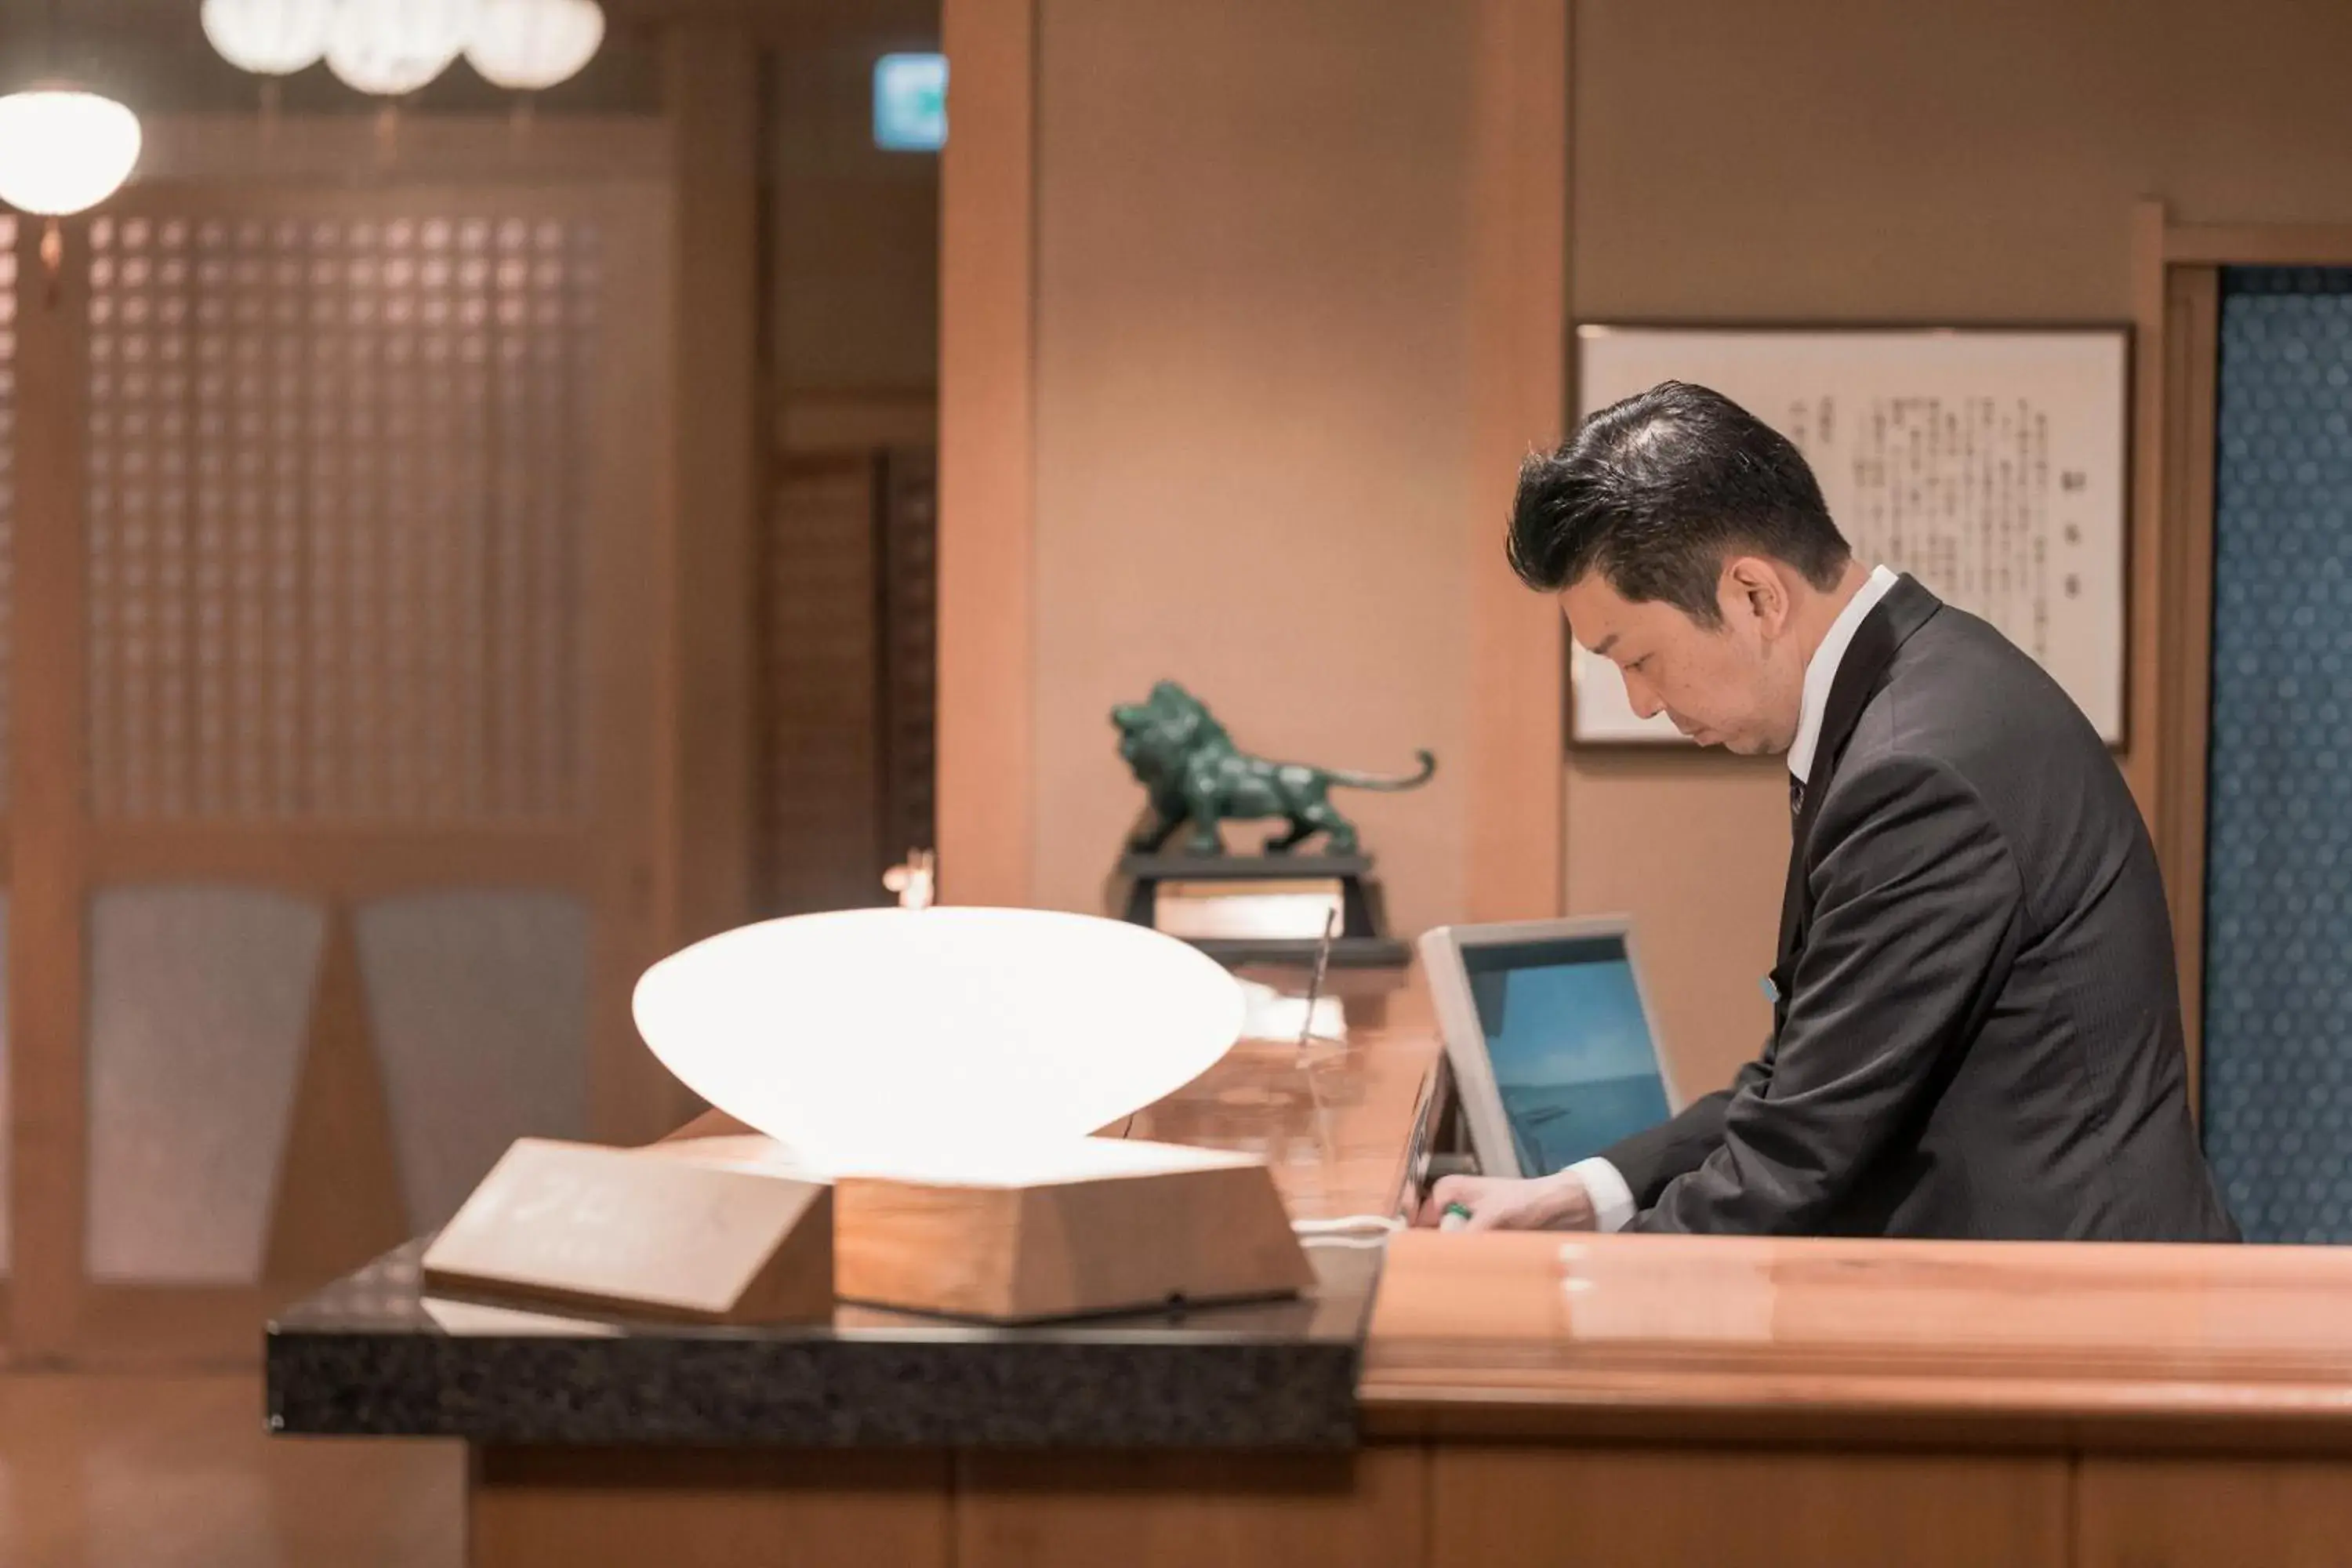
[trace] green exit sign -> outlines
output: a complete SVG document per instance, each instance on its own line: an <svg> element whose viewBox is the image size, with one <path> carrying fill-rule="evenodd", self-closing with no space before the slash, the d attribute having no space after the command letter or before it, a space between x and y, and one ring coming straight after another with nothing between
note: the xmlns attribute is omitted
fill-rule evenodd
<svg viewBox="0 0 2352 1568"><path fill-rule="evenodd" d="M946 142L948 62L940 53L895 53L878 58L874 71L873 139L877 147L887 151L937 152Z"/></svg>

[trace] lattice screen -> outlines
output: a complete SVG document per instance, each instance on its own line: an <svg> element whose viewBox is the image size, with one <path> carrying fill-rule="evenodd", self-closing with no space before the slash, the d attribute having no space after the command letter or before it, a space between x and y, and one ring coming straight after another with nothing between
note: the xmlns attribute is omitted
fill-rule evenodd
<svg viewBox="0 0 2352 1568"><path fill-rule="evenodd" d="M875 547L876 465L870 455L854 454L788 459L772 500L762 563L761 721L763 912L782 914L883 901L878 830Z"/></svg>
<svg viewBox="0 0 2352 1568"><path fill-rule="evenodd" d="M893 449L884 458L878 534L880 585L882 837L885 854L936 846L937 466L935 450Z"/></svg>
<svg viewBox="0 0 2352 1568"><path fill-rule="evenodd" d="M800 455L783 461L762 542L761 638L761 909L778 914L887 901L881 872L905 852L934 844L936 600L936 456L931 450L911 448Z"/></svg>
<svg viewBox="0 0 2352 1568"><path fill-rule="evenodd" d="M583 810L584 664L579 632L593 378L602 286L600 236L593 224L464 216L247 218L161 216L94 221L89 280L89 765L94 809L113 818L443 823L562 821Z"/></svg>

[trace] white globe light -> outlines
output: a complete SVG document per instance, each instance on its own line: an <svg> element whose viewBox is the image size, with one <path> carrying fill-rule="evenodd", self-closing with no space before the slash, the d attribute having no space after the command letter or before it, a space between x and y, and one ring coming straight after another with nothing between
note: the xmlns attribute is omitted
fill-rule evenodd
<svg viewBox="0 0 2352 1568"><path fill-rule="evenodd" d="M333 0L203 0L200 14L202 28L218 54L236 68L257 75L286 76L308 68L322 57L336 9Z"/></svg>
<svg viewBox="0 0 2352 1568"><path fill-rule="evenodd" d="M1012 1152L1066 1146L1181 1088L1219 1059L1242 1032L1246 1003L1237 980L1196 949L1139 924L1049 910L949 907L846 910L769 921L709 937L652 966L635 987L633 1015L652 1054L701 1098L783 1144L800 1166L830 1174L932 1169L974 1177Z"/></svg>
<svg viewBox="0 0 2352 1568"><path fill-rule="evenodd" d="M25 213L53 216L79 213L103 201L121 186L135 166L142 142L138 118L122 104L93 93L66 89L38 89L0 97L0 200Z"/></svg>
<svg viewBox="0 0 2352 1568"><path fill-rule="evenodd" d="M579 72L596 53L604 34L605 19L596 0L481 0L474 34L465 51L467 59L483 78L496 86L516 90L537 90L555 86Z"/></svg>
<svg viewBox="0 0 2352 1568"><path fill-rule="evenodd" d="M428 84L453 62L470 37L478 6L476 0L341 0L333 19L324 53L329 68L341 81L361 91L383 96L403 95Z"/></svg>

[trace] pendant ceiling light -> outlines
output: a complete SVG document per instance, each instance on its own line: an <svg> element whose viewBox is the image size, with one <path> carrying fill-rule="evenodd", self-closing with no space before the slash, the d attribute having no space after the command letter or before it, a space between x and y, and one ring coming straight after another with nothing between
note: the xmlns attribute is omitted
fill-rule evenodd
<svg viewBox="0 0 2352 1568"><path fill-rule="evenodd" d="M60 252L57 218L88 210L114 194L132 172L141 152L142 133L138 118L124 105L56 75L58 38L58 0L49 0L44 17L43 56L50 74L27 89L0 98L0 200L23 212L50 218L41 249L53 279Z"/></svg>
<svg viewBox="0 0 2352 1568"><path fill-rule="evenodd" d="M606 26L601 6L593 0L481 0L473 33L464 53L478 73L493 85L515 90L537 90L555 86L578 73L597 52Z"/></svg>
<svg viewBox="0 0 2352 1568"><path fill-rule="evenodd" d="M324 56L330 70L347 85L363 92L388 97L404 95L429 83L453 62L470 38L478 7L475 0L340 0L329 35Z"/></svg>
<svg viewBox="0 0 2352 1568"><path fill-rule="evenodd" d="M66 86L47 84L0 98L0 200L23 212L54 217L82 212L111 196L131 173L142 148L139 119L125 106L103 96Z"/></svg>
<svg viewBox="0 0 2352 1568"><path fill-rule="evenodd" d="M337 9L334 0L203 0L200 14L202 28L217 53L231 64L251 74L285 77L306 68L322 58Z"/></svg>

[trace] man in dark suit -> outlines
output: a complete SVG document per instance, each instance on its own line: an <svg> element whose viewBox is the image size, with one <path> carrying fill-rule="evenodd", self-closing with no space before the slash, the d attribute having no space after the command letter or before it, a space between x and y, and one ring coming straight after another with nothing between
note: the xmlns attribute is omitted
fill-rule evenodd
<svg viewBox="0 0 2352 1568"><path fill-rule="evenodd" d="M1984 622L1943 604L1914 580L1855 562L1801 457L1787 440L1717 393L1670 382L1591 416L1563 447L1523 468L1510 531L1510 563L1529 586L1559 595L1577 642L1619 665L1638 713L1667 712L1685 735L1737 752L1789 755L1794 833L1773 972L1774 1036L1729 1089L1567 1171L1526 1181L1448 1177L1427 1198L1424 1224L1459 1203L1475 1227L1549 1227L1720 1233L2214 1241L2237 1238L2199 1148L2189 1109L2171 930L2151 845L2118 769L2077 707L2034 662Z"/></svg>

